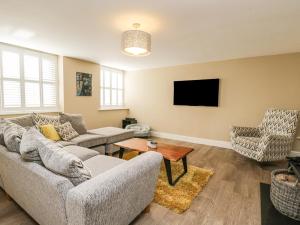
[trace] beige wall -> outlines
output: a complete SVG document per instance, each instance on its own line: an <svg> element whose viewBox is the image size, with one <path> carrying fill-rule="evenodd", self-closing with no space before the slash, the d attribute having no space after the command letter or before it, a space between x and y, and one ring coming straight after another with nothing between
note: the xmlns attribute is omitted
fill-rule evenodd
<svg viewBox="0 0 300 225"><path fill-rule="evenodd" d="M136 117L139 122L149 124L154 130L176 134L218 140L229 140L229 131L231 125L251 126L257 126L261 120L267 108L274 107L300 110L300 53L274 56L259 57L208 63L185 65L166 68L127 72L125 89L126 103L130 109L130 116ZM173 100L173 80L206 79L209 78L220 78L220 107L206 107L174 106L172 102Z"/></svg>
<svg viewBox="0 0 300 225"><path fill-rule="evenodd" d="M64 111L71 113L81 113L84 117L86 122L89 129L94 128L106 126L121 126L121 120L127 116L128 112L127 110L100 111L98 111L100 103L99 101L100 97L99 93L100 66L101 65L93 63L72 58L64 57L63 60L63 82L64 94L63 98L64 106ZM92 74L92 96L76 96L76 72L83 72Z"/></svg>

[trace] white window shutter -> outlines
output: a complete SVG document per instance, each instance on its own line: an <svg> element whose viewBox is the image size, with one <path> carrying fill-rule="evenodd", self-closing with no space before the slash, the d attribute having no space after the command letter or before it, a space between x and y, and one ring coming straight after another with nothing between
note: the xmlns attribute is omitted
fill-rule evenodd
<svg viewBox="0 0 300 225"><path fill-rule="evenodd" d="M37 56L25 55L24 56L24 61L23 59L24 65L24 79L26 80L30 80L39 81L40 77L39 74L39 58Z"/></svg>
<svg viewBox="0 0 300 225"><path fill-rule="evenodd" d="M124 107L124 94L123 71L103 66L101 67L100 88L100 106L104 108Z"/></svg>
<svg viewBox="0 0 300 225"><path fill-rule="evenodd" d="M57 63L58 59L57 56L33 51L26 49L14 47L0 43L0 104L0 113L23 113L35 111L42 111L46 112L51 111L59 111L58 102L58 76Z"/></svg>
<svg viewBox="0 0 300 225"><path fill-rule="evenodd" d="M36 82L25 82L25 107L39 107L41 106L40 101L40 84Z"/></svg>
<svg viewBox="0 0 300 225"><path fill-rule="evenodd" d="M3 107L6 108L12 108L21 107L21 96L20 87L20 83L19 81L5 80L3 82Z"/></svg>
<svg viewBox="0 0 300 225"><path fill-rule="evenodd" d="M20 78L20 57L18 53L10 51L3 51L2 54L2 74L3 78L7 78L18 79Z"/></svg>
<svg viewBox="0 0 300 225"><path fill-rule="evenodd" d="M57 88L55 84L45 83L43 85L43 103L45 107L55 107L57 104Z"/></svg>

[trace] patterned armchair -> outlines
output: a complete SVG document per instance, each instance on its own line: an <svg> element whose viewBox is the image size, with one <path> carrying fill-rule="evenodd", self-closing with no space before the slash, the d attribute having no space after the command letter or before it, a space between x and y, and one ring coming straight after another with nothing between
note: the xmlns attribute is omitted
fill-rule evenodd
<svg viewBox="0 0 300 225"><path fill-rule="evenodd" d="M257 128L245 127L238 127L234 126L231 131L231 141L233 149L240 154L258 161L260 162L273 161L285 159L292 149L293 142L294 142L297 125L298 124L299 112L296 110L268 109L266 113L261 124Z"/></svg>

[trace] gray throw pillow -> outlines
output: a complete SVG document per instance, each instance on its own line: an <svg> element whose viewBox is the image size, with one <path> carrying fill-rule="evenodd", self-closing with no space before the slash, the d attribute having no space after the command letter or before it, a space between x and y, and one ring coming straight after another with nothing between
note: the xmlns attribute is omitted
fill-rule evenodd
<svg viewBox="0 0 300 225"><path fill-rule="evenodd" d="M13 123L11 122L10 121L6 119L0 118L0 144L4 146L5 146L4 138L3 131L4 133L4 129L7 125L11 125Z"/></svg>
<svg viewBox="0 0 300 225"><path fill-rule="evenodd" d="M19 125L23 127L33 127L34 125L32 117L32 115L30 114L22 116L21 116L9 118L7 120L14 123Z"/></svg>
<svg viewBox="0 0 300 225"><path fill-rule="evenodd" d="M55 173L59 174L68 178L75 186L91 178L91 174L89 170L85 167L83 163L79 158L63 149L56 143L49 140L50 139L42 138L38 137L37 140L38 144L38 148L39 154L45 167Z"/></svg>
<svg viewBox="0 0 300 225"><path fill-rule="evenodd" d="M44 136L35 128L33 127L31 128L23 134L22 139L20 145L20 152L21 156L24 160L29 161L36 162L40 164L42 163L41 159L39 155L38 148L38 143L40 143L36 140L39 138L44 138Z"/></svg>
<svg viewBox="0 0 300 225"><path fill-rule="evenodd" d="M79 134L83 134L87 133L87 129L83 118L81 114L75 114L63 113L59 113L60 117L60 121L62 124L68 122L70 122L72 126L76 131Z"/></svg>
<svg viewBox="0 0 300 225"><path fill-rule="evenodd" d="M13 152L17 152L19 153L20 144L22 137L23 133L27 132L25 131L27 130L23 127L19 125L12 123L5 126L4 125L3 131L4 141L6 146L8 150Z"/></svg>

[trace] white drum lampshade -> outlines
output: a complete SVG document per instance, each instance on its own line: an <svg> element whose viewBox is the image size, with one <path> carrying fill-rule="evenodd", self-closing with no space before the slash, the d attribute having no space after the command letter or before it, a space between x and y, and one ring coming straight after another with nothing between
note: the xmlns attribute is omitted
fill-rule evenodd
<svg viewBox="0 0 300 225"><path fill-rule="evenodd" d="M146 56L150 54L151 52L151 36L149 33L139 30L137 30L140 26L140 24L133 24L133 26L136 30L129 30L124 32L122 36L122 52L127 55L132 56Z"/></svg>

